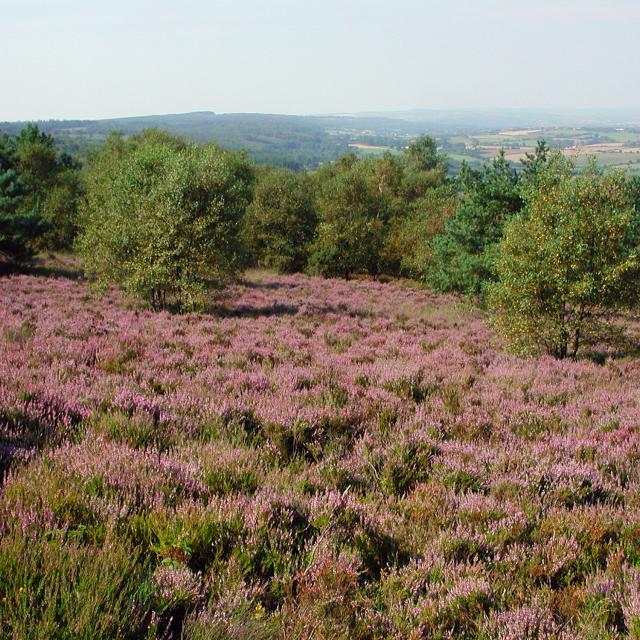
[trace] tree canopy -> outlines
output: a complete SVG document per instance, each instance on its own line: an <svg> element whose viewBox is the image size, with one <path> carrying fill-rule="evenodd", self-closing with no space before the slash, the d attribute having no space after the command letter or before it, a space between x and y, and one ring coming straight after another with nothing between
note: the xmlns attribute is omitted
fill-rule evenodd
<svg viewBox="0 0 640 640"><path fill-rule="evenodd" d="M19 140L0 133L0 262L4 264L23 263L31 258L34 241L46 231L48 225L44 221L38 208L33 207L33 203L30 198L34 193L30 186L30 173L23 170L24 148L18 144Z"/></svg>
<svg viewBox="0 0 640 640"><path fill-rule="evenodd" d="M199 147L159 132L150 131L126 140L119 136L112 136L103 150L92 158L87 171L87 193L79 245L87 273L101 285L117 283L129 292L149 301L155 308L172 304L183 311L203 306L206 288L224 281L239 270L242 254L239 238L241 219L250 197L251 167L242 156L223 151L213 146Z"/></svg>
<svg viewBox="0 0 640 640"><path fill-rule="evenodd" d="M521 208L522 204L516 171L510 166L502 152L490 165L476 171L465 165L458 179L458 186L460 193L460 205L455 214L445 222L444 233L435 239L433 249L433 270L425 279L439 291L455 291L468 294L483 293L487 283L495 279L496 246L502 235L503 224Z"/></svg>
<svg viewBox="0 0 640 640"><path fill-rule="evenodd" d="M543 351L558 357L575 356L583 342L597 339L612 312L635 306L640 299L640 220L634 202L635 195L630 181L621 172L603 172L593 163L577 175L573 175L574 165L556 152L530 189L525 192L525 207L522 213L507 224L496 264L498 282L490 288L490 305L495 314L495 324L514 350L520 352Z"/></svg>
<svg viewBox="0 0 640 640"><path fill-rule="evenodd" d="M245 216L244 237L251 260L259 265L276 269L281 272L293 272L303 270L306 266L310 242L313 240L317 223L311 178L303 173L298 174L286 169L275 169L263 172L258 178L252 201Z"/></svg>

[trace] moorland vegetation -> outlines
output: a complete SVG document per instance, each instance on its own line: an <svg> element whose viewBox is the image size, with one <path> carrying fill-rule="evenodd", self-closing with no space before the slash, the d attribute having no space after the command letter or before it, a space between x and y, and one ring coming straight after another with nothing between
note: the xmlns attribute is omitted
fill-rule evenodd
<svg viewBox="0 0 640 640"><path fill-rule="evenodd" d="M324 639L617 640L640 637L640 530L638 305L640 274L639 184L629 176L588 163L582 170L541 142L516 172L501 154L490 165L451 176L437 142L425 136L397 155L360 159L350 154L311 173L255 165L244 155L151 130L130 137L114 134L81 165L57 151L52 138L32 127L0 143L0 388L0 638L174 640Z"/></svg>

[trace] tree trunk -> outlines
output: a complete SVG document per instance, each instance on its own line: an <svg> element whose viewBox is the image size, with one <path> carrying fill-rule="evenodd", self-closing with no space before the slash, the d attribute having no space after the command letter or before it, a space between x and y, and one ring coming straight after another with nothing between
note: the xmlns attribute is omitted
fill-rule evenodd
<svg viewBox="0 0 640 640"><path fill-rule="evenodd" d="M580 329L578 328L577 327L574 333L573 344L572 356L575 360L580 344Z"/></svg>

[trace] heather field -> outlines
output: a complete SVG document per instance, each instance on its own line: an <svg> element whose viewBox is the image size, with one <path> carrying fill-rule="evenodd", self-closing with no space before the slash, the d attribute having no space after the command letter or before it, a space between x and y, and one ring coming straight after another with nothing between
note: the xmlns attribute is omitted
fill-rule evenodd
<svg viewBox="0 0 640 640"><path fill-rule="evenodd" d="M0 637L10 639L57 638L206 639L367 639L476 638L486 640L640 638L640 361L630 356L558 361L548 357L524 359L506 354L483 315L458 301L397 283L331 280L257 273L219 294L208 313L179 315L137 309L115 291L101 297L75 278L22 275L0 279Z"/></svg>

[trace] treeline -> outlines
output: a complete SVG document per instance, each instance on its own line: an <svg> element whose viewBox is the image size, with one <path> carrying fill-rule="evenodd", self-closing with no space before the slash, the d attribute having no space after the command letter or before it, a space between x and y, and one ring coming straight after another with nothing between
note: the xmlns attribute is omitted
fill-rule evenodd
<svg viewBox="0 0 640 640"><path fill-rule="evenodd" d="M349 154L311 173L255 165L243 154L226 151L214 145L199 146L155 129L128 138L113 133L102 147L92 152L82 170L69 156L56 154L52 139L31 125L16 136L0 139L0 253L6 261L26 261L35 250L76 249L82 257L86 273L98 286L117 284L157 308L198 309L205 305L207 289L221 284L251 265L287 272L303 271L325 277L398 276L415 279L438 291L476 295L492 309L495 324L516 351L545 351L560 357L576 354L580 346L601 336L612 312L637 306L640 292L640 188L638 182L622 173L602 171L593 161L579 173L573 163L541 142L525 159L519 173L501 155L480 170L464 166L457 177L449 176L447 159L432 138L423 136L399 154L361 159Z"/></svg>

